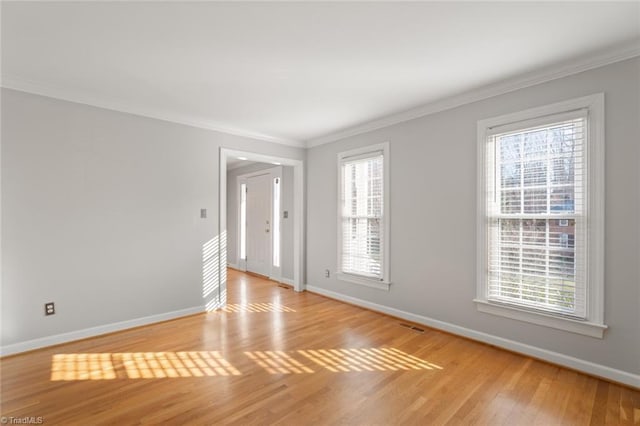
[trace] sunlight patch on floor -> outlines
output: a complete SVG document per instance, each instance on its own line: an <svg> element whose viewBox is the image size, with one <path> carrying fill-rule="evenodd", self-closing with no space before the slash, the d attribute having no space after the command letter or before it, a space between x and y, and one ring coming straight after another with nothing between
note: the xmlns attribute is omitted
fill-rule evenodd
<svg viewBox="0 0 640 426"><path fill-rule="evenodd" d="M108 380L117 378L114 366L112 362L110 353L85 353L81 354L59 354L53 355L51 371L51 381L70 380Z"/></svg>
<svg viewBox="0 0 640 426"><path fill-rule="evenodd" d="M231 313L246 312L258 313L261 312L296 312L295 310L286 306L269 302L267 303L259 303L237 304L228 304L220 310Z"/></svg>
<svg viewBox="0 0 640 426"><path fill-rule="evenodd" d="M297 360L285 352L281 351L254 351L252 352L245 352L246 355L264 369L271 374L292 374L313 373L314 371Z"/></svg>
<svg viewBox="0 0 640 426"><path fill-rule="evenodd" d="M387 371L432 370L436 369L441 371L442 367L416 357L394 348L386 348L367 348L335 349L301 350L297 351L300 355L332 372Z"/></svg>
<svg viewBox="0 0 640 426"><path fill-rule="evenodd" d="M134 379L150 379L165 378L225 376L240 375L241 373L227 361L216 351L185 351L181 352L146 352L57 354L52 356L51 381L100 380L110 380L119 378Z"/></svg>
<svg viewBox="0 0 640 426"><path fill-rule="evenodd" d="M59 381L183 378L226 376L237 376L243 374L232 365L217 351L181 351L174 352L81 353L61 354L52 355L51 381ZM314 368L320 367L332 372L372 372L442 370L440 366L421 359L395 348L381 347L377 348L317 349L286 351L245 351L244 355L270 374L308 374L317 372Z"/></svg>
<svg viewBox="0 0 640 426"><path fill-rule="evenodd" d="M248 357L271 374L290 374L313 373L313 367L321 367L332 372L418 371L423 370L443 370L440 366L423 360L395 348L375 348L329 349L317 349L290 351L260 351L244 352Z"/></svg>

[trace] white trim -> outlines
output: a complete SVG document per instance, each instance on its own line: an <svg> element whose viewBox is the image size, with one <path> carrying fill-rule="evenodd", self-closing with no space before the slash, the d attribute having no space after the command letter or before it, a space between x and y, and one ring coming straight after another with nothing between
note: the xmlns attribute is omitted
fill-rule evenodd
<svg viewBox="0 0 640 426"><path fill-rule="evenodd" d="M73 102L132 114L219 132L302 148L310 148L396 124L503 94L629 59L640 56L640 46L634 41L615 48L606 50L599 54L567 61L509 79L434 101L419 107L354 126L305 141L287 139L239 129L229 128L220 124L194 117L181 115L157 109L123 104L119 101L102 99L67 88L6 75L1 76L0 85L5 88Z"/></svg>
<svg viewBox="0 0 640 426"><path fill-rule="evenodd" d="M608 328L606 325L585 321L581 321L568 318L561 318L540 312L533 312L513 306L506 306L490 303L484 300L473 299L477 306L478 311L544 326L602 339L604 335L604 331Z"/></svg>
<svg viewBox="0 0 640 426"><path fill-rule="evenodd" d="M273 230L275 222L278 219L281 231L282 222L280 217L276 218L273 214L273 203L274 199L273 188L273 178L280 178L281 182L283 174L282 166L278 165L273 166L255 171L242 174L236 176L236 186L235 190L238 197L236 217L238 225L236 235L238 243L236 249L236 257L241 268L245 271L247 270L246 259L241 259L241 212L240 208L241 202L241 184L247 184L248 178L266 175L270 175L270 188L269 186L270 200L269 208L271 220L270 230ZM281 266L277 267L273 264L273 243L274 233L271 231L269 246L269 277L281 275ZM279 233L280 241L280 262L282 265L282 232ZM280 211L282 211L282 195L280 201Z"/></svg>
<svg viewBox="0 0 640 426"><path fill-rule="evenodd" d="M271 278L271 279L280 283L285 284L290 286L294 286L294 281L291 279L289 278L280 277L276 278Z"/></svg>
<svg viewBox="0 0 640 426"><path fill-rule="evenodd" d="M205 306L198 306L189 308L123 321L69 332L26 341L3 346L0 349L0 355L5 356L46 347L102 335L132 328L169 320L205 312Z"/></svg>
<svg viewBox="0 0 640 426"><path fill-rule="evenodd" d="M242 235L243 228L242 217L242 198L246 196L246 180L236 179L236 189L235 189L237 200L237 211L236 215L237 223L236 236L237 240L236 249L236 257L239 269L243 271L247 271L246 264L246 198L244 199L245 215L245 222L244 226L245 236L245 257L242 257L243 240ZM245 185L245 194L242 193L242 186Z"/></svg>
<svg viewBox="0 0 640 426"><path fill-rule="evenodd" d="M277 162L284 166L292 166L294 169L294 195L293 218L294 244L293 250L294 278L294 290L298 292L304 291L305 287L302 278L304 275L304 264L305 252L304 237L305 233L304 216L304 197L305 193L304 170L304 162L300 160L237 150L221 147L219 155L220 159L219 170L219 179L220 183L219 192L219 233L226 231L227 225L226 208L227 210L227 190L226 186L227 172L227 158L242 156L246 157L251 161L270 163Z"/></svg>
<svg viewBox="0 0 640 426"><path fill-rule="evenodd" d="M154 107L127 104L117 100L102 98L71 89L9 76L2 76L1 86L5 88L76 103L160 120L242 137L266 141L305 149L306 145L303 141L287 139L225 126L219 123L193 116L184 115Z"/></svg>
<svg viewBox="0 0 640 426"><path fill-rule="evenodd" d="M294 245L293 249L294 255L294 289L299 292L305 290L306 284L302 281L305 274L306 247L305 242L306 236L305 215L305 171L302 161L299 165L294 167L294 203L293 207L294 213Z"/></svg>
<svg viewBox="0 0 640 426"><path fill-rule="evenodd" d="M227 267L237 270L241 270L239 265L235 263L229 263L228 261L227 266Z"/></svg>
<svg viewBox="0 0 640 426"><path fill-rule="evenodd" d="M243 174L237 175L238 180L264 175L272 174L273 169L280 169L283 167L279 166L270 166L272 167L268 167L256 171L250 172Z"/></svg>
<svg viewBox="0 0 640 426"><path fill-rule="evenodd" d="M271 223L271 251L270 262L272 273L282 276L283 250L282 213L283 209L283 171L282 166L277 166L277 171L271 174L270 191L271 189L271 209L270 213L272 218ZM274 262L274 250L276 233L275 232L277 222L278 254L278 259L279 265L276 266ZM275 209L275 179L279 179L279 194L277 215Z"/></svg>
<svg viewBox="0 0 640 426"><path fill-rule="evenodd" d="M338 153L337 158L337 261L337 273L336 277L340 280L388 291L391 283L390 276L390 226L391 222L390 217L391 194L390 189L390 146L389 141L377 144L369 145ZM342 162L357 158L365 158L369 155L383 155L383 227L384 231L383 238L383 271L382 280L349 274L341 272L342 254L342 214L341 203L342 183L343 179L342 174Z"/></svg>
<svg viewBox="0 0 640 426"><path fill-rule="evenodd" d="M293 286L294 285L294 281L292 279L286 278L282 277L284 278L281 278L281 282L285 284Z"/></svg>
<svg viewBox="0 0 640 426"><path fill-rule="evenodd" d="M378 279L369 278L362 276L355 275L343 273L337 273L336 277L338 280L357 284L368 287L386 291L389 291L391 282L378 280Z"/></svg>
<svg viewBox="0 0 640 426"><path fill-rule="evenodd" d="M602 334L607 327L604 323L604 189L604 136L604 93L596 94L481 120L477 124L477 214L476 305L478 310L484 312L595 337L602 338ZM576 326L576 321L565 317L546 314L488 303L487 296L487 278L488 234L486 192L486 142L490 129L503 125L544 117L578 109L587 109L589 115L585 156L587 175L587 191L586 195L588 214L587 244L588 250L586 258L587 272L586 276L587 304L586 308L587 314L583 327Z"/></svg>
<svg viewBox="0 0 640 426"><path fill-rule="evenodd" d="M545 349L456 325L424 316L381 305L321 288L313 285L307 285L307 291L382 313L447 332L528 356L585 373L637 388L640 388L640 375L606 366Z"/></svg>
<svg viewBox="0 0 640 426"><path fill-rule="evenodd" d="M326 135L308 140L306 144L307 149L313 147L337 141L349 137L379 129L468 104L532 86L629 59L640 56L640 47L636 41L602 52L601 54L566 62L495 83L488 85L456 95L443 98L413 109L396 114L390 115Z"/></svg>

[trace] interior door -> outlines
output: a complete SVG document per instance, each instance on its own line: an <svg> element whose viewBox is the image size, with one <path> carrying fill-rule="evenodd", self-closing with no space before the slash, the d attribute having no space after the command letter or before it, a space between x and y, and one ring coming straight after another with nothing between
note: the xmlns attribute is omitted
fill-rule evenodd
<svg viewBox="0 0 640 426"><path fill-rule="evenodd" d="M252 272L266 276L270 276L271 244L271 226L270 222L271 210L271 179L270 174L266 174L247 178L246 213L246 270Z"/></svg>

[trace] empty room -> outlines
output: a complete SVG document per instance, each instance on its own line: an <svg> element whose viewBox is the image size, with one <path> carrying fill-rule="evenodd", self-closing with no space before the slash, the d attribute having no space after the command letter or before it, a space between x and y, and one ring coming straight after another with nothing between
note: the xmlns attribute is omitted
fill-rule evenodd
<svg viewBox="0 0 640 426"><path fill-rule="evenodd" d="M0 423L5 424L98 425L161 424L318 425L591 425L640 424L640 2L429 2L1 1L0 169Z"/></svg>

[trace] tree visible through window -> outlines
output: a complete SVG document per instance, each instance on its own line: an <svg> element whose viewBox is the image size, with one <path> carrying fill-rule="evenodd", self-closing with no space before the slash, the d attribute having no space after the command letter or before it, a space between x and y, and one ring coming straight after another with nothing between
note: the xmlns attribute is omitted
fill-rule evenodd
<svg viewBox="0 0 640 426"><path fill-rule="evenodd" d="M604 320L604 94L597 94L478 121L479 160L478 177L478 280L476 304L479 311L600 338L607 327Z"/></svg>
<svg viewBox="0 0 640 426"><path fill-rule="evenodd" d="M568 243L576 239L576 221L580 222L584 216L583 196L584 184L582 161L586 120L581 117L547 124L541 126L494 135L491 139L495 152L495 164L494 175L495 199L490 220L489 299L525 305L580 316L584 315L584 287L576 286L576 257L575 246ZM568 224L561 227L561 222Z"/></svg>

